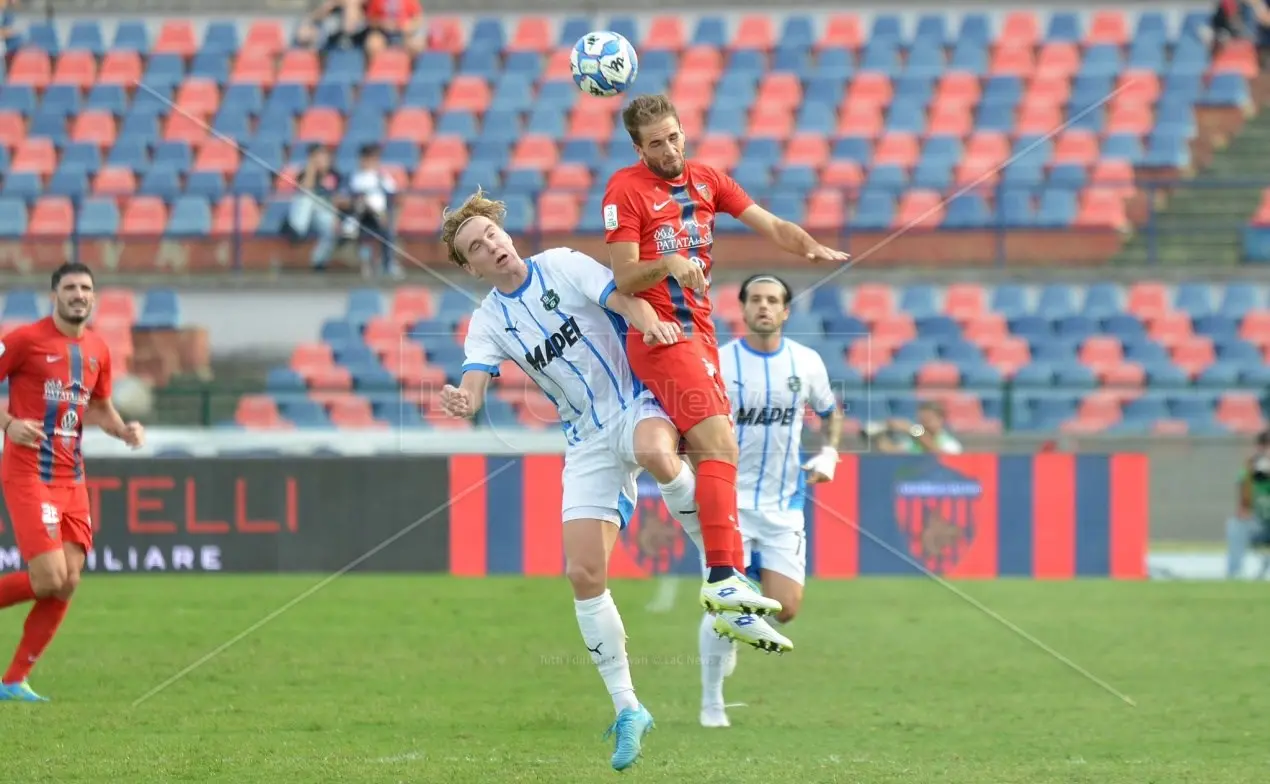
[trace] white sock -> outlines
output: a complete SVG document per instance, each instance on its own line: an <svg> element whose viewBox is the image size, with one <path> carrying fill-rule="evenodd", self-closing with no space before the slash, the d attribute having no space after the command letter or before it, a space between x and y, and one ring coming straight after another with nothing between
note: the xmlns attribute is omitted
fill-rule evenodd
<svg viewBox="0 0 1270 784"><path fill-rule="evenodd" d="M662 496L669 512L680 523L681 527L697 547L700 554L704 559L704 545L695 497L695 476L686 461L681 461L681 468L677 476L668 483L658 485Z"/></svg>
<svg viewBox="0 0 1270 784"><path fill-rule="evenodd" d="M723 685L727 660L732 652L734 643L728 639L719 637L713 629L714 616L707 613L703 617L699 632L699 646L702 669L702 707L724 707Z"/></svg>
<svg viewBox="0 0 1270 784"><path fill-rule="evenodd" d="M620 713L625 708L637 708L639 704L633 686L626 649L626 635L621 617L609 591L595 598L575 601L575 611L584 642L612 698L616 712Z"/></svg>

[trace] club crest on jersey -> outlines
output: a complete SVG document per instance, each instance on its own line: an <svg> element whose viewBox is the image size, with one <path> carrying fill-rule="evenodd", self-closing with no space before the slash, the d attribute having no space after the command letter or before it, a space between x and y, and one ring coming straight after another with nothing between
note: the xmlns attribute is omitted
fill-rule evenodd
<svg viewBox="0 0 1270 784"><path fill-rule="evenodd" d="M696 190L707 200L710 200L710 192L707 183L699 183L695 185Z"/></svg>
<svg viewBox="0 0 1270 784"><path fill-rule="evenodd" d="M787 382L789 390L796 394L801 390L801 381L799 377L795 376L790 376Z"/></svg>
<svg viewBox="0 0 1270 784"><path fill-rule="evenodd" d="M976 517L983 493L980 481L942 465L935 457L919 458L920 465L898 470L893 490L893 500L897 524L909 545L910 554L921 564L936 574L944 574L955 568L972 544L976 530Z"/></svg>
<svg viewBox="0 0 1270 784"><path fill-rule="evenodd" d="M551 311L555 310L558 306L560 301L559 295L553 290L547 290L542 296L540 300L542 305L546 310Z"/></svg>
<svg viewBox="0 0 1270 784"><path fill-rule="evenodd" d="M98 372L98 361L96 357L88 357L88 364L90 371L94 372Z"/></svg>

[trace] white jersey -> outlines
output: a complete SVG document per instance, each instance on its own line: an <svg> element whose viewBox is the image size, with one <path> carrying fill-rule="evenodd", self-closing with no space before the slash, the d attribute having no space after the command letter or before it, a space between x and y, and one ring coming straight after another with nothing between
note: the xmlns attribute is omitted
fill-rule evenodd
<svg viewBox="0 0 1270 784"><path fill-rule="evenodd" d="M508 359L518 364L557 407L567 440L571 445L618 425L627 411L634 408L643 388L630 369L625 346L626 322L603 306L616 289L610 269L589 256L569 248L553 248L525 260L530 274L518 290L508 295L493 289L474 312L465 343L464 371L479 370L498 375L500 365Z"/></svg>
<svg viewBox="0 0 1270 784"><path fill-rule="evenodd" d="M805 409L808 405L821 416L828 416L837 405L822 358L813 349L784 337L779 348L771 353L758 352L741 339L731 341L720 349L721 370L731 399L739 449L738 476L738 508L745 510L785 511L803 509L805 481L800 451Z"/></svg>

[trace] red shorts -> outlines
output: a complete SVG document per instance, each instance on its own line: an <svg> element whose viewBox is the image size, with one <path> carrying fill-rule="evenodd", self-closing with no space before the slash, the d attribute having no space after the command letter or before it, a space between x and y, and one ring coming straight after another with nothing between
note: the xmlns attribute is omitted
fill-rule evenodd
<svg viewBox="0 0 1270 784"><path fill-rule="evenodd" d="M93 538L88 495L86 485L46 485L37 481L18 481L8 480L3 483L2 489L12 528L23 561L27 563L38 556L61 548L64 541L79 544L86 552L91 549Z"/></svg>
<svg viewBox="0 0 1270 784"><path fill-rule="evenodd" d="M653 394L681 434L685 434L699 423L713 416L731 417L731 405L727 393L726 384L721 375L717 347L706 344L694 338L686 338L675 344L650 346L643 343L641 339L629 342L628 357L634 374Z"/></svg>

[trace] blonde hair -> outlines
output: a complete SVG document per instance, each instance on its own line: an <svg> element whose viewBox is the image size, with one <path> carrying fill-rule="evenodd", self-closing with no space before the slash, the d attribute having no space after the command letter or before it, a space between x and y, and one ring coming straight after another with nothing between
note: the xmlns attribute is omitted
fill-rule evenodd
<svg viewBox="0 0 1270 784"><path fill-rule="evenodd" d="M460 267L467 267L467 262L461 251L455 245L456 237L459 231L467 221L477 217L484 217L502 228L506 213L506 207L504 203L486 197L482 189L478 187L477 191L470 196L456 209L444 211L441 232L441 240L446 246L450 260Z"/></svg>
<svg viewBox="0 0 1270 784"><path fill-rule="evenodd" d="M655 95L641 95L632 100L630 104L623 110L622 116L625 129L633 142L637 145L641 143L640 134L640 128L657 122L667 117L672 117L679 122L679 117L676 109L668 97L663 94Z"/></svg>

